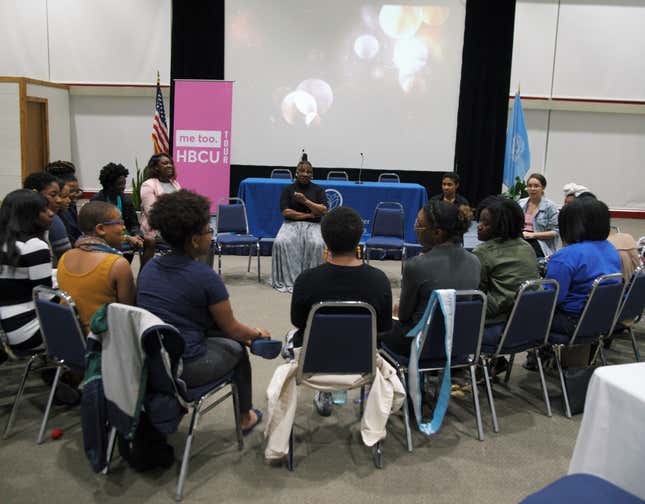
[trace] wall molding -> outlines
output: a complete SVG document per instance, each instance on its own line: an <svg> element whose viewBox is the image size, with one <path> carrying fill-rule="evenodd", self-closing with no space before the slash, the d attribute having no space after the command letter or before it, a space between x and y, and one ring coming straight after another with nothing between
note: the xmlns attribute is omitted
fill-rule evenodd
<svg viewBox="0 0 645 504"><path fill-rule="evenodd" d="M532 110L560 111L583 112L609 113L624 114L645 114L645 101L639 100L619 100L597 99L570 97L552 97L530 96L521 96L523 110ZM509 109L512 109L514 96L509 97Z"/></svg>

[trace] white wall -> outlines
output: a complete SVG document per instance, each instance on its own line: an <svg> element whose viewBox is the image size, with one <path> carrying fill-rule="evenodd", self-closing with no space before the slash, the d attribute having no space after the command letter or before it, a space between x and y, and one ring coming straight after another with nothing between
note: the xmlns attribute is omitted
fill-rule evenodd
<svg viewBox="0 0 645 504"><path fill-rule="evenodd" d="M20 119L19 100L19 87L18 83L6 83L0 82L0 159L3 161L0 164L0 198L4 197L4 195L13 190L21 187Z"/></svg>
<svg viewBox="0 0 645 504"><path fill-rule="evenodd" d="M48 124L49 146L49 156L51 161L60 160L71 160L70 111L70 104L69 91L65 89L51 87L31 84L27 84L27 96L45 98L48 100Z"/></svg>

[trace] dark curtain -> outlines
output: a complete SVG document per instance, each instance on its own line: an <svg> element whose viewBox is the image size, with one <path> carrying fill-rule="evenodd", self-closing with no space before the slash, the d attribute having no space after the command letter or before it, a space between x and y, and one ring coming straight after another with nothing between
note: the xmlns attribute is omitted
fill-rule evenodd
<svg viewBox="0 0 645 504"><path fill-rule="evenodd" d="M173 128L174 92L174 79L224 79L225 35L225 21L224 0L173 0L172 5L171 66L170 118L170 132ZM173 140L171 136L171 152Z"/></svg>
<svg viewBox="0 0 645 504"><path fill-rule="evenodd" d="M455 169L461 177L460 191L474 205L488 195L500 193L502 184L513 40L515 9L515 0L504 0L486 1L467 1L463 52L455 154Z"/></svg>

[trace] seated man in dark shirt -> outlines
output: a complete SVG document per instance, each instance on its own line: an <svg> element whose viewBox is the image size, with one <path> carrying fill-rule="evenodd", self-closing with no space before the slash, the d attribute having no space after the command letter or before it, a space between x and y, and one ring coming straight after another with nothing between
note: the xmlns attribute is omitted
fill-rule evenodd
<svg viewBox="0 0 645 504"><path fill-rule="evenodd" d="M457 192L460 184L460 176L455 172L447 172L442 175L442 193L436 195L431 198L433 200L446 201L444 202L452 203L458 206L470 206L468 200Z"/></svg>
<svg viewBox="0 0 645 504"><path fill-rule="evenodd" d="M363 231L363 221L356 211L348 207L338 207L330 212L322 219L321 228L322 235L329 252L328 262L303 272L296 278L291 305L291 322L297 329L293 337L293 344L297 347L302 345L304 331L309 311L314 304L323 301L362 301L372 305L377 315L377 329L379 333L390 330L392 325L392 298L389 280L382 271L363 263L356 255L356 249ZM331 413L331 393L317 392L314 402L320 414L326 416Z"/></svg>

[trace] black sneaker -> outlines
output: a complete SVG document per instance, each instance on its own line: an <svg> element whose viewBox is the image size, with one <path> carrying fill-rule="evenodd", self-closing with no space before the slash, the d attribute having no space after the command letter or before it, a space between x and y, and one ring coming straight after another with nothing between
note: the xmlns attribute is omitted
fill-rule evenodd
<svg viewBox="0 0 645 504"><path fill-rule="evenodd" d="M332 411L332 395L330 392L326 392L316 391L314 395L313 401L317 411L321 416L327 417L331 415Z"/></svg>

